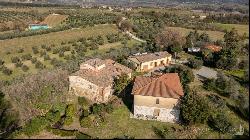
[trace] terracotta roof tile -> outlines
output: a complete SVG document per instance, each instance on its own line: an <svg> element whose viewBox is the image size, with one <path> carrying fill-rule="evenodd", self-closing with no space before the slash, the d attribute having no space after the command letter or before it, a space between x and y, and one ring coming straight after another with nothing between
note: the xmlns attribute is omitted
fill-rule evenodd
<svg viewBox="0 0 250 140"><path fill-rule="evenodd" d="M99 66L105 64L105 67L97 71L89 69L82 69L71 75L74 76L79 76L88 81L90 81L90 82L103 87L111 85L113 83L114 77L115 77L122 74L123 73L128 74L132 72L132 70L110 59L103 60L99 59L91 59L81 64L88 64L94 67L97 65Z"/></svg>
<svg viewBox="0 0 250 140"><path fill-rule="evenodd" d="M150 77L146 77L140 76L136 77L135 80L134 85L132 90L132 94L136 95L149 96L159 97L170 98L174 98L178 99L179 97L184 95L181 83L179 78L178 73L168 73L161 76L154 78Z"/></svg>
<svg viewBox="0 0 250 140"><path fill-rule="evenodd" d="M214 52L219 52L222 48L222 47L215 45L205 45L205 48L210 50Z"/></svg>

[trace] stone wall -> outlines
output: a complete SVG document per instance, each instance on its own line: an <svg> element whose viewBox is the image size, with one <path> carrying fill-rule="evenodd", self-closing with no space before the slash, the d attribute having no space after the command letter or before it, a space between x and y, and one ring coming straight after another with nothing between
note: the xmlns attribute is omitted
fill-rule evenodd
<svg viewBox="0 0 250 140"><path fill-rule="evenodd" d="M146 120L156 120L164 122L170 122L175 123L179 122L180 118L179 120L180 110L177 108L173 108L169 109L163 108L152 107L142 106L138 106L134 105L134 118L136 118ZM156 109L159 109L159 116L155 116L154 113Z"/></svg>
<svg viewBox="0 0 250 140"><path fill-rule="evenodd" d="M104 88L96 85L78 76L70 76L69 79L70 84L69 87L69 92L76 95L77 96L84 97L91 101L95 103L103 103L108 101L111 96L113 91L112 89L112 85L109 86Z"/></svg>

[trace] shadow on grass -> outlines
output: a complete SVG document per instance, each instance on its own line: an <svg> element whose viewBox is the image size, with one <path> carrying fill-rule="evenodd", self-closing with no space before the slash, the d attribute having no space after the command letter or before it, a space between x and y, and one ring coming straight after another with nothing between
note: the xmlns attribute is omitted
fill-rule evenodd
<svg viewBox="0 0 250 140"><path fill-rule="evenodd" d="M123 103L124 103L131 113L133 113L132 106L133 108L133 95L131 94L132 92L133 85L134 81L133 80L121 91L122 92L118 94L120 95L116 95L118 98L122 99Z"/></svg>
<svg viewBox="0 0 250 140"><path fill-rule="evenodd" d="M238 116L242 119L246 121L249 121L249 118L247 118L243 115L245 114L242 114L242 113L239 109L238 107L231 105L227 103L228 104L226 104L229 109L231 110Z"/></svg>

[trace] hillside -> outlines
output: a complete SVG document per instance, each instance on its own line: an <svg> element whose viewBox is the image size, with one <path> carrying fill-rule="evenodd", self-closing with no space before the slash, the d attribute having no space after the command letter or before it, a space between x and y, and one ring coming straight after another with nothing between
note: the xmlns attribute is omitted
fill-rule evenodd
<svg viewBox="0 0 250 140"><path fill-rule="evenodd" d="M49 25L47 26L53 27L58 25L68 17L67 15L52 14L50 15L48 15L42 23L47 24Z"/></svg>

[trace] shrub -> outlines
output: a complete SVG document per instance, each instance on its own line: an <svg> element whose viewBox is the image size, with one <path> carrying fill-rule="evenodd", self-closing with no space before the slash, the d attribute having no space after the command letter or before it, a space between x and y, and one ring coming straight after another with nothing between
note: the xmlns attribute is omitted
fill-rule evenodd
<svg viewBox="0 0 250 140"><path fill-rule="evenodd" d="M189 58L188 61L188 66L191 67L189 68L200 69L203 64L203 62L204 61L193 58Z"/></svg>
<svg viewBox="0 0 250 140"><path fill-rule="evenodd" d="M60 121L61 117L60 112L58 111L53 110L49 110L45 115L46 120L50 121L51 124L52 122L52 124L57 122Z"/></svg>
<svg viewBox="0 0 250 140"><path fill-rule="evenodd" d="M21 61L19 57L12 57L11 59L12 63L16 63L20 61Z"/></svg>
<svg viewBox="0 0 250 140"><path fill-rule="evenodd" d="M178 73L178 74L180 78L180 82L181 80L182 85L185 85L189 83L194 81L194 76L193 72L189 67L180 65L174 65L174 66L166 68L164 71L168 73L172 73L173 72Z"/></svg>
<svg viewBox="0 0 250 140"><path fill-rule="evenodd" d="M102 113L105 109L105 105L103 104L95 104L97 103L93 104L92 109L92 113L94 114L98 114L98 115Z"/></svg>
<svg viewBox="0 0 250 140"><path fill-rule="evenodd" d="M207 101L204 97L200 96L195 92L197 91L193 91L190 93L186 94L182 100L181 99L180 112L181 117L185 123L189 124L200 123L204 123L207 121L210 114L210 107Z"/></svg>
<svg viewBox="0 0 250 140"><path fill-rule="evenodd" d="M26 54L21 56L22 60L31 60L32 58L31 54Z"/></svg>
<svg viewBox="0 0 250 140"><path fill-rule="evenodd" d="M55 67L59 67L63 65L63 62L58 60L55 58L54 57L51 61L51 64Z"/></svg>
<svg viewBox="0 0 250 140"><path fill-rule="evenodd" d="M23 53L24 51L23 47L22 49L21 47L20 50L19 48L17 52L19 53Z"/></svg>
<svg viewBox="0 0 250 140"><path fill-rule="evenodd" d="M45 62L46 60L50 60L51 59L49 55L47 53L45 56L44 54L44 58Z"/></svg>
<svg viewBox="0 0 250 140"><path fill-rule="evenodd" d="M29 67L26 65L22 65L22 69L25 73L26 72L29 70Z"/></svg>
<svg viewBox="0 0 250 140"><path fill-rule="evenodd" d="M88 109L89 105L89 104L86 98L84 97L78 97L78 104L84 108L82 109Z"/></svg>
<svg viewBox="0 0 250 140"><path fill-rule="evenodd" d="M2 66L5 62L4 61L0 59L0 66Z"/></svg>
<svg viewBox="0 0 250 140"><path fill-rule="evenodd" d="M54 48L52 52L54 54L58 54L60 51L60 49L58 48Z"/></svg>
<svg viewBox="0 0 250 140"><path fill-rule="evenodd" d="M90 115L90 111L88 109L84 109L82 115L84 117L88 117L86 116Z"/></svg>
<svg viewBox="0 0 250 140"><path fill-rule="evenodd" d="M39 52L38 48L36 47L32 47L32 50L34 54L38 54Z"/></svg>
<svg viewBox="0 0 250 140"><path fill-rule="evenodd" d="M63 57L64 56L64 52L62 51L59 52L59 57Z"/></svg>
<svg viewBox="0 0 250 140"><path fill-rule="evenodd" d="M31 61L33 64L37 62L37 58L35 57L34 56L31 60Z"/></svg>
<svg viewBox="0 0 250 140"><path fill-rule="evenodd" d="M41 57L47 54L46 51L42 50L41 52L40 50L40 57Z"/></svg>
<svg viewBox="0 0 250 140"><path fill-rule="evenodd" d="M69 125L73 123L73 118L70 116L66 116L65 120L64 121L64 125Z"/></svg>
<svg viewBox="0 0 250 140"><path fill-rule="evenodd" d="M81 127L88 128L86 127L91 127L93 122L93 119L91 119L95 116L92 115L88 115L90 116L84 117L80 120L80 123Z"/></svg>
<svg viewBox="0 0 250 140"><path fill-rule="evenodd" d="M15 66L18 67L22 67L23 65L24 64L20 61L19 60L16 64L15 62Z"/></svg>
<svg viewBox="0 0 250 140"><path fill-rule="evenodd" d="M32 136L37 134L41 131L48 125L49 121L48 121L43 117L36 117L34 118L28 123L24 126L22 130L24 133L25 134L29 136Z"/></svg>
<svg viewBox="0 0 250 140"><path fill-rule="evenodd" d="M40 61L38 61L35 63L35 67L39 69L44 69L45 68L45 64L44 66Z"/></svg>
<svg viewBox="0 0 250 140"><path fill-rule="evenodd" d="M214 116L209 117L208 123L211 128L213 128L213 129L223 133L225 133L229 131L231 129L232 125L228 118L226 117L224 113L219 113Z"/></svg>
<svg viewBox="0 0 250 140"><path fill-rule="evenodd" d="M73 117L75 115L76 109L76 108L74 104L71 104L67 105L67 106L65 110L65 115L68 116Z"/></svg>
<svg viewBox="0 0 250 140"><path fill-rule="evenodd" d="M13 71L7 68L8 67L3 67L2 72L6 75L11 75Z"/></svg>

